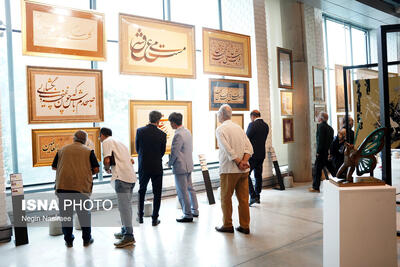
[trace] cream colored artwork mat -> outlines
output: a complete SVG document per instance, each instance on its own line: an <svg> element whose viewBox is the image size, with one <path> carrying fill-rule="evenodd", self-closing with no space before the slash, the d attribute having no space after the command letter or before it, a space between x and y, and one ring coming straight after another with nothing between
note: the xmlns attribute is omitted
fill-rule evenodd
<svg viewBox="0 0 400 267"><path fill-rule="evenodd" d="M225 86L215 86L213 91L214 97L214 103L222 104L226 103L239 104L245 104L244 93L245 95L245 88L223 87Z"/></svg>
<svg viewBox="0 0 400 267"><path fill-rule="evenodd" d="M80 116L84 115L88 116L97 114L97 101L98 96L96 95L97 89L96 78L87 76L64 75L42 74L33 74L34 78L35 97L34 101L35 115L41 117L60 117L61 121L63 116Z"/></svg>
<svg viewBox="0 0 400 267"><path fill-rule="evenodd" d="M121 72L125 73L152 74L160 76L164 74L177 75L195 75L194 70L194 58L193 54L194 48L193 37L193 28L171 25L160 22L155 22L138 19L120 15L120 34ZM131 46L137 50L131 52Z"/></svg>
<svg viewBox="0 0 400 267"><path fill-rule="evenodd" d="M149 113L154 110L161 112L162 116L160 122L159 129L166 133L167 137L166 152L168 154L170 153L172 141L175 133L175 130L170 126L170 122L168 120L169 115L174 112L181 113L183 117L182 125L191 131L191 125L188 120L192 121L188 114L192 114L191 113L187 106L177 105L166 106L146 105L137 105L133 104L133 118L131 118L131 123L133 123L133 135L131 135L131 143L133 146L131 146L131 154L136 156L137 152L134 147L135 146L136 132L138 128L145 126L149 123Z"/></svg>
<svg viewBox="0 0 400 267"><path fill-rule="evenodd" d="M283 85L291 86L292 85L291 76L292 78L291 71L291 66L290 55L286 53L281 52L280 55L280 60L279 64L280 70L280 83Z"/></svg>
<svg viewBox="0 0 400 267"><path fill-rule="evenodd" d="M53 47L67 49L71 49L91 51L97 51L97 22L93 20L68 16L64 15L38 11L34 10L33 13L33 21L34 37L33 44L36 46Z"/></svg>
<svg viewBox="0 0 400 267"><path fill-rule="evenodd" d="M281 114L282 116L293 115L293 94L294 93L290 92L281 91Z"/></svg>
<svg viewBox="0 0 400 267"><path fill-rule="evenodd" d="M358 122L361 117L362 120L362 127L359 131L355 145L357 148L371 132L381 126L380 121L380 107L379 84L378 79L367 79L365 80L355 80L353 83L354 105L355 109L354 128L355 133L359 124ZM395 113L400 114L400 77L391 77L389 80L389 102L393 109L389 112L392 114ZM392 139L391 148L398 148L400 145L400 133L394 132L392 135ZM400 126L399 122L394 121L392 115L390 119L391 126L398 129ZM369 89L368 86L367 81L369 81Z"/></svg>

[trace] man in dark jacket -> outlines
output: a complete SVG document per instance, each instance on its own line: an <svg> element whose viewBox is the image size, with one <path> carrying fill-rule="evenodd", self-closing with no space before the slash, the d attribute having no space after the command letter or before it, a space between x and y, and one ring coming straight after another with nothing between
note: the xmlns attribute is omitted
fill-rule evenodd
<svg viewBox="0 0 400 267"><path fill-rule="evenodd" d="M255 203L260 203L260 195L262 188L262 168L266 153L265 144L269 131L269 126L261 118L261 113L257 110L253 110L250 114L251 122L248 126L246 133L252 145L254 153L250 159L249 158L250 170L248 179L250 199L249 204L250 206ZM253 186L252 180L250 176L254 169L255 183L255 189Z"/></svg>
<svg viewBox="0 0 400 267"><path fill-rule="evenodd" d="M137 219L139 223L143 223L144 207L144 202L148 184L151 179L154 198L153 201L152 225L155 226L159 224L161 220L158 220L160 206L161 202L162 182L163 173L162 158L164 156L166 148L166 134L158 128L162 114L158 111L152 111L149 115L149 119L150 123L146 126L137 129L136 139L135 141L138 157L139 171L138 169L140 189L139 190L138 218Z"/></svg>
<svg viewBox="0 0 400 267"><path fill-rule="evenodd" d="M318 121L319 123L317 129L316 137L317 145L317 150L315 164L315 173L313 179L313 183L312 188L309 188L309 191L319 193L320 184L320 180L323 168L326 167L328 159L328 152L333 139L334 130L327 123L328 118L328 114L324 112L321 112L318 117Z"/></svg>

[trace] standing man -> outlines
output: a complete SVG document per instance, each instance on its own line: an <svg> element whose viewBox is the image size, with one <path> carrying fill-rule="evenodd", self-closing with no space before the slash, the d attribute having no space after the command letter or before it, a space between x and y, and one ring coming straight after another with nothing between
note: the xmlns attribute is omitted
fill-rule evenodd
<svg viewBox="0 0 400 267"><path fill-rule="evenodd" d="M243 234L250 234L249 223L250 225L250 217L248 201L249 196L248 189L248 184L249 166L248 161L253 153L252 145L241 127L231 121L232 114L232 110L229 105L225 104L220 107L218 114L218 119L221 124L217 129L216 134L219 148L220 177L221 195L221 206L223 214L223 226L214 228L219 232L225 232L234 233L232 221L232 197L234 190L239 203L238 209L240 226L235 229Z"/></svg>
<svg viewBox="0 0 400 267"><path fill-rule="evenodd" d="M113 244L118 248L121 248L127 246L132 245L136 242L133 235L132 218L132 192L137 179L132 165L134 162L130 155L128 148L121 142L113 138L111 129L102 127L100 130L100 141L102 142L104 163L104 167L107 172L112 174L111 183L114 183L115 190L117 194L118 207L122 224L121 232L113 234L116 238L121 240Z"/></svg>
<svg viewBox="0 0 400 267"><path fill-rule="evenodd" d="M139 168L138 172L139 174L139 182L140 186L139 191L138 217L137 220L139 223L143 223L144 207L144 202L148 184L151 179L152 185L152 189L154 197L153 204L152 225L157 226L161 221L158 219L161 200L163 169L162 164L162 157L164 156L166 148L166 134L158 128L162 114L158 111L151 111L149 115L149 124L143 127L137 129L136 140L136 150L138 154Z"/></svg>
<svg viewBox="0 0 400 267"><path fill-rule="evenodd" d="M328 152L333 139L334 130L327 123L328 118L328 114L324 112L320 112L318 119L317 133L316 134L317 150L315 164L315 170L312 187L308 189L310 192L319 193L320 191L320 185L321 181L320 180L323 168L327 166L328 156Z"/></svg>
<svg viewBox="0 0 400 267"><path fill-rule="evenodd" d="M269 132L269 128L268 124L264 122L261 118L260 110L253 110L250 114L251 123L249 125L246 133L252 145L254 153L249 160L250 170L248 179L250 199L249 206L255 203L260 203L260 195L262 188L262 172L263 162L265 158L266 153L265 144ZM255 183L255 189L254 189L251 177L251 173L254 169Z"/></svg>
<svg viewBox="0 0 400 267"><path fill-rule="evenodd" d="M67 247L72 247L74 239L73 230L73 209L80 205L70 205L70 203L84 203L84 201L89 200L93 185L93 174L99 173L99 165L93 150L85 145L87 141L87 132L80 130L74 133L73 143L62 147L57 153L52 164L52 169L56 171L56 179L55 184L56 194L59 199L59 204L60 216L65 219L62 222L62 229L64 236L65 243ZM76 210L82 231L83 246L89 246L94 241L91 235L91 216L90 211L81 206Z"/></svg>
<svg viewBox="0 0 400 267"><path fill-rule="evenodd" d="M199 215L197 198L195 190L193 189L192 182L191 173L193 170L193 164L192 151L193 153L192 137L190 131L182 126L182 114L174 112L170 114L169 119L172 128L175 129L175 134L172 142L170 158L168 164L168 166L173 168L173 172L175 175L175 181L178 197L184 214L183 217L176 219L177 222L192 222L194 217L198 217Z"/></svg>

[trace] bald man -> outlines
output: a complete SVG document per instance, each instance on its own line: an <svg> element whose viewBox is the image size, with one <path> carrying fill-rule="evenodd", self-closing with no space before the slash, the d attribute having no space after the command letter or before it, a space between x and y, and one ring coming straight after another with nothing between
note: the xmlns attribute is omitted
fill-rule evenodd
<svg viewBox="0 0 400 267"><path fill-rule="evenodd" d="M309 191L315 193L320 193L320 180L323 168L327 166L329 149L333 139L334 131L327 123L329 117L327 113L321 111L318 117L318 124L317 131L316 135L317 149L315 164L315 172L313 178L313 184Z"/></svg>
<svg viewBox="0 0 400 267"><path fill-rule="evenodd" d="M246 133L252 145L254 153L250 159L249 158L250 170L248 179L249 187L249 192L250 196L249 207L255 203L260 203L260 195L262 188L262 168L266 153L265 145L268 135L269 131L269 127L267 123L265 123L261 117L260 111L254 109L250 114L251 123L249 123ZM255 185L255 189L253 186L252 180L250 175L254 169Z"/></svg>

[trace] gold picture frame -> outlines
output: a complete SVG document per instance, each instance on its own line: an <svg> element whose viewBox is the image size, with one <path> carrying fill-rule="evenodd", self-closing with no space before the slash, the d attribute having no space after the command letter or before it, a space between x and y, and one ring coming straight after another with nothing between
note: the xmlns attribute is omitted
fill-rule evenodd
<svg viewBox="0 0 400 267"><path fill-rule="evenodd" d="M235 76L252 78L251 63L251 53L250 36L236 33L206 28L202 28L203 42L203 72L209 74L213 74Z"/></svg>
<svg viewBox="0 0 400 267"><path fill-rule="evenodd" d="M103 93L102 74L102 70L80 69L60 68L27 66L27 89L28 111L28 124L47 123L61 123L84 122L100 122L104 121Z"/></svg>
<svg viewBox="0 0 400 267"><path fill-rule="evenodd" d="M249 81L236 80L222 79L213 79L209 78L209 110L213 110L215 111L219 110L220 106L224 104L229 104L233 110L238 111L249 111L249 101L250 97L249 92Z"/></svg>
<svg viewBox="0 0 400 267"><path fill-rule="evenodd" d="M312 67L313 75L313 98L315 102L325 102L325 72L323 68L319 68L314 66Z"/></svg>
<svg viewBox="0 0 400 267"><path fill-rule="evenodd" d="M282 119L283 135L283 144L292 143L294 142L294 122L293 118L284 118Z"/></svg>
<svg viewBox="0 0 400 267"><path fill-rule="evenodd" d="M290 116L294 115L293 104L293 92L289 91L280 91L281 103L281 116Z"/></svg>
<svg viewBox="0 0 400 267"><path fill-rule="evenodd" d="M278 79L278 88L292 89L294 88L293 75L293 65L292 50L287 49L283 48L277 47L277 57Z"/></svg>
<svg viewBox="0 0 400 267"><path fill-rule="evenodd" d="M244 128L244 114L232 114L232 119L231 117L232 122L238 124L243 130ZM216 112L215 117L215 132L216 134L216 129L222 124L218 121L218 117ZM217 138L215 133L215 148L219 150Z"/></svg>
<svg viewBox="0 0 400 267"><path fill-rule="evenodd" d="M63 57L75 59L80 59L96 61L106 61L106 55L105 15L100 12L81 10L28 1L21 1L22 9L22 46L24 55L37 56Z"/></svg>
<svg viewBox="0 0 400 267"><path fill-rule="evenodd" d="M100 127L95 127L91 128L70 128L48 129L32 129L32 161L33 167L51 166L51 165L56 154L59 149L68 144L73 143L73 136L75 132L79 130L85 130L88 134L88 140L87 145L93 149L98 161L102 160L101 159L101 147L99 138L100 131Z"/></svg>
<svg viewBox="0 0 400 267"><path fill-rule="evenodd" d="M195 26L184 24L149 18L119 13L119 43L120 65L120 74L126 74L145 75L166 77L187 78L196 79L195 33Z"/></svg>
<svg viewBox="0 0 400 267"><path fill-rule="evenodd" d="M130 124L130 143L131 155L135 157L137 156L137 152L135 146L136 132L138 128L145 126L149 123L149 113L153 110L157 110L161 112L163 116L161 119L159 128L164 131L167 135L167 141L166 154L169 154L171 150L171 145L175 130L172 129L168 120L169 115L173 112L178 112L182 114L183 118L182 125L192 132L192 101L176 101L160 100L156 101L152 100L130 100L129 104Z"/></svg>

